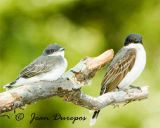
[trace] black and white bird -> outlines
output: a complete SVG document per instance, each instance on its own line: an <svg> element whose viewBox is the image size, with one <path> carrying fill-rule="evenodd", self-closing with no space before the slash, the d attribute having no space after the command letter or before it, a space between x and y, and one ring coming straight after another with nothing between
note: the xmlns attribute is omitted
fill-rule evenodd
<svg viewBox="0 0 160 128"><path fill-rule="evenodd" d="M65 71L67 67L67 61L64 56L64 48L56 44L51 44L44 50L41 56L40 56L36 59L30 64L23 69L15 81L10 83L10 84L4 86L4 88L9 89L13 88L14 87L31 83L36 82L42 80L50 81L57 80Z"/></svg>
<svg viewBox="0 0 160 128"><path fill-rule="evenodd" d="M114 91L117 89L123 90L132 84L140 75L144 69L146 62L146 54L145 50L143 46L142 39L141 35L137 34L130 34L125 40L124 45L125 46L121 49L119 51L115 56L109 66L103 80L101 84L101 88L100 95L102 95L105 93L109 92ZM96 120L100 111L101 110L96 110L98 111L95 111L90 122L90 125L93 126L96 122Z"/></svg>

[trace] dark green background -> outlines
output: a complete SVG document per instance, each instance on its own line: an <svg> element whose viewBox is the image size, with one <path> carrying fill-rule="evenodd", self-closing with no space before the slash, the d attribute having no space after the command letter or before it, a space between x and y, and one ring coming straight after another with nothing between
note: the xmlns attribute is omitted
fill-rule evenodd
<svg viewBox="0 0 160 128"><path fill-rule="evenodd" d="M109 0L0 0L0 77L1 93L3 90L3 85L15 79L21 69L41 54L42 51L48 44L56 42L66 48L66 57L69 63L68 69L75 65L81 59L87 56L96 56L108 49L114 48L115 52L123 46L124 38L130 33L140 33L143 37L144 47L146 48L147 56L147 64L145 70L139 79L133 85L149 85L150 94L148 99L140 102L135 102L123 107L123 105L119 108L114 109L110 106L103 109L98 118L95 128L160 128L160 93L160 89L159 85L160 81L159 77L160 67L160 50L159 46L160 38L160 0L126 0L128 1L120 0L113 1ZM13 112L6 113L13 117L9 120L5 118L0 117L0 128L49 128L60 128L64 127L69 128L74 128L89 127L89 123L91 115L87 109L65 102L60 97L54 97L48 99L42 100L34 104L29 105L23 110L17 110L16 113L21 112L25 114L25 119L19 122L15 121ZM78 121L73 124L69 121L39 121L29 124L30 116L32 112L36 112L39 115L51 115L58 112L65 116L87 116L87 121ZM95 96L99 95L100 84L105 72L105 67L103 70L99 71L90 86L83 87L83 91L90 95Z"/></svg>

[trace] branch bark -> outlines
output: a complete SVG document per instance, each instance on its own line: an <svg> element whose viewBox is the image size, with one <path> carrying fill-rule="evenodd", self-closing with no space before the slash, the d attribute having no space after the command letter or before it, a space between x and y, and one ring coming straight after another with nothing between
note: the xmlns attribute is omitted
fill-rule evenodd
<svg viewBox="0 0 160 128"><path fill-rule="evenodd" d="M63 97L65 101L71 102L77 105L93 110L97 110L111 104L139 100L147 98L148 94L148 88L146 87L142 87L141 90L135 89L130 89L127 91L111 92L95 98L87 95L82 92L81 93L81 88L85 85L94 77L96 72L101 69L104 65L112 60L114 54L113 50L109 50L94 58L88 57L80 61L76 66L65 73L58 80L54 81L41 81L27 85L21 86L10 90L5 92L0 93L0 113L3 113L9 111L15 110L15 109L25 105L26 104L30 104L36 101L47 98L53 96L58 96Z"/></svg>

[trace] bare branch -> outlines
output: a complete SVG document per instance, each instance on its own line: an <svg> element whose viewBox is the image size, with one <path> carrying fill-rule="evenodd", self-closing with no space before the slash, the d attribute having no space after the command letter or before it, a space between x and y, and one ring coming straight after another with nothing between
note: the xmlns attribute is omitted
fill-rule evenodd
<svg viewBox="0 0 160 128"><path fill-rule="evenodd" d="M99 56L94 58L89 57L85 59L80 61L76 66L62 75L58 80L54 81L41 81L27 85L21 86L5 92L1 93L0 94L0 113L11 111L15 109L30 103L56 95L64 98L65 100L86 108L96 110L104 107L110 104L123 102L135 100L140 100L146 98L147 98L148 92L148 91L147 87L143 87L141 91L135 89L131 89L126 92L121 91L119 92L113 92L105 94L96 98L94 98L85 94L81 92L81 87L82 87L87 84L90 79L94 77L96 72L102 68L105 64L112 60L114 54L113 50L108 50Z"/></svg>
<svg viewBox="0 0 160 128"><path fill-rule="evenodd" d="M138 89L134 88L126 90L127 91L122 91L110 92L103 95L99 96L95 98L82 93L78 96L80 97L76 96L71 102L74 102L72 103L77 104L88 109L93 110L98 110L103 108L111 104L115 104L124 103L126 104L133 101L137 101L145 99L148 97L148 88L149 87L145 86ZM79 98L77 99L76 99L77 97Z"/></svg>

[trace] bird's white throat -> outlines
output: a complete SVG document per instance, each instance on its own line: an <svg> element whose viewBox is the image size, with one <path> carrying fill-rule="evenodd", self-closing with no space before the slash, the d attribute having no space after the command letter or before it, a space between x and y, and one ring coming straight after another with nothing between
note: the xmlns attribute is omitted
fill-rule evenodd
<svg viewBox="0 0 160 128"><path fill-rule="evenodd" d="M64 51L60 51L56 52L52 53L54 54L48 55L51 56L60 56L64 57Z"/></svg>

